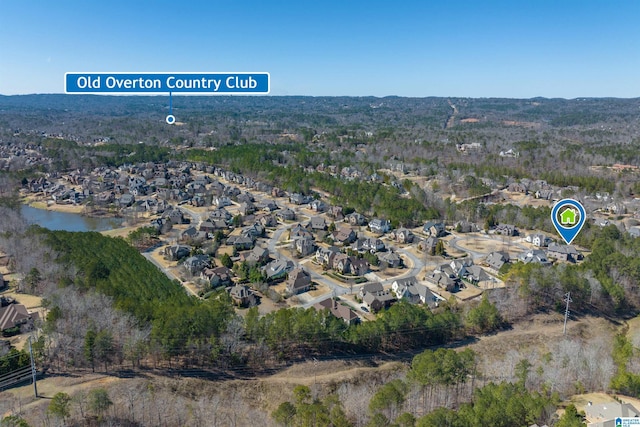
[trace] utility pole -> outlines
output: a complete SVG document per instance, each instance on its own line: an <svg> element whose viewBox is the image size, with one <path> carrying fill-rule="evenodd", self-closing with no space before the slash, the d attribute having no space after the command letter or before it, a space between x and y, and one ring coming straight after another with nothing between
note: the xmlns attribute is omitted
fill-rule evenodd
<svg viewBox="0 0 640 427"><path fill-rule="evenodd" d="M567 321L569 313L569 303L573 301L572 300L570 296L570 292L568 292L565 296L564 300L566 303L565 316L564 320L563 335L566 335L566 329Z"/></svg>
<svg viewBox="0 0 640 427"><path fill-rule="evenodd" d="M30 335L28 338L29 350L31 365L32 374L32 378L34 390L34 394L37 399L38 396L37 385L36 378L37 380L37 375L35 363L33 356L31 337Z"/></svg>
<svg viewBox="0 0 640 427"><path fill-rule="evenodd" d="M314 399L316 398L317 394L317 389L316 382L317 372L318 360L315 358L313 358L314 374Z"/></svg>

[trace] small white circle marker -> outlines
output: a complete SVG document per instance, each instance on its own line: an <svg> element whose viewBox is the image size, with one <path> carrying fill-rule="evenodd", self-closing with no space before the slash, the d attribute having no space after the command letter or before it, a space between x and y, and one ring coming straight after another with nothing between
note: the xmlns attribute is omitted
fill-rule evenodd
<svg viewBox="0 0 640 427"><path fill-rule="evenodd" d="M170 115L172 114L166 116L166 123L169 124L174 124L176 120L174 115Z"/></svg>

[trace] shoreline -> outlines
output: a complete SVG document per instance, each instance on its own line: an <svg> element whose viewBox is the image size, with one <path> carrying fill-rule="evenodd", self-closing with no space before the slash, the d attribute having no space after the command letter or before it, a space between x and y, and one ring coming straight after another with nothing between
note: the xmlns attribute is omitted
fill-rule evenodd
<svg viewBox="0 0 640 427"><path fill-rule="evenodd" d="M88 212L85 205L59 204L54 203L50 204L44 201L31 197L23 197L21 200L21 204L29 206L36 209L65 213L69 213L81 215L90 218L123 218L120 215L111 213L103 209L95 209Z"/></svg>

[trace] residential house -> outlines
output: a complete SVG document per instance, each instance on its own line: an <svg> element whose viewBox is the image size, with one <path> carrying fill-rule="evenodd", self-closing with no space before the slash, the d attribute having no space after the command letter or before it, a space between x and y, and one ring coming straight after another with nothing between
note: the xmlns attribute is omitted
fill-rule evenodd
<svg viewBox="0 0 640 427"><path fill-rule="evenodd" d="M534 194L535 198L545 200L552 200L554 196L554 194L553 190L547 189L543 189L545 190L537 190Z"/></svg>
<svg viewBox="0 0 640 427"><path fill-rule="evenodd" d="M490 283L495 283L495 279L490 276L478 265L472 265L464 267L463 271L460 272L459 277L464 280L478 286L486 285Z"/></svg>
<svg viewBox="0 0 640 427"><path fill-rule="evenodd" d="M309 207L312 211L320 213L320 212L324 212L328 209L328 205L324 202L318 199L314 200L309 203Z"/></svg>
<svg viewBox="0 0 640 427"><path fill-rule="evenodd" d="M343 209L342 206L334 206L336 205L332 206L328 209L328 216L338 221L344 219Z"/></svg>
<svg viewBox="0 0 640 427"><path fill-rule="evenodd" d="M516 236L518 235L518 231L514 225L508 224L499 224L499 225L495 227L495 233L507 236Z"/></svg>
<svg viewBox="0 0 640 427"><path fill-rule="evenodd" d="M263 215L256 216L256 220L264 227L266 228L270 228L277 227L278 223L276 218L275 215L271 214L261 214Z"/></svg>
<svg viewBox="0 0 640 427"><path fill-rule="evenodd" d="M16 327L31 323L38 318L38 313L29 313L24 305L14 303L1 307L0 308L0 331L3 331L7 329Z"/></svg>
<svg viewBox="0 0 640 427"><path fill-rule="evenodd" d="M229 289L229 294L232 299L234 303L240 307L248 307L257 305L257 300L254 291L245 285L237 284Z"/></svg>
<svg viewBox="0 0 640 427"><path fill-rule="evenodd" d="M427 235L433 237L442 237L446 235L446 229L444 223L440 221L429 221L424 224L423 228L423 232Z"/></svg>
<svg viewBox="0 0 640 427"><path fill-rule="evenodd" d="M504 251L494 251L489 254L485 260L485 263L493 272L498 273L503 266L510 261L510 257L508 253Z"/></svg>
<svg viewBox="0 0 640 427"><path fill-rule="evenodd" d="M257 222L255 222L255 223L249 226L245 227L241 230L241 235L243 235L251 238L255 240L259 237L263 236L265 232L265 228L264 227L261 223Z"/></svg>
<svg viewBox="0 0 640 427"><path fill-rule="evenodd" d="M438 238L434 236L430 236L426 239L423 239L419 242L418 247L418 249L430 255L435 255L435 250L438 243Z"/></svg>
<svg viewBox="0 0 640 427"><path fill-rule="evenodd" d="M528 192L528 187L525 183L519 182L516 182L509 184L507 190L510 192L522 193L527 194Z"/></svg>
<svg viewBox="0 0 640 427"><path fill-rule="evenodd" d="M522 253L518 256L518 260L526 264L529 263L538 263L542 265L547 266L551 264L547 257L547 255L544 251L537 249L532 249L534 250L529 250Z"/></svg>
<svg viewBox="0 0 640 427"><path fill-rule="evenodd" d="M204 221L198 226L199 231L204 232L209 234L213 233L218 229L216 225L213 222L209 221Z"/></svg>
<svg viewBox="0 0 640 427"><path fill-rule="evenodd" d="M292 261L283 259L278 259L269 263L263 267L263 271L269 281L276 281L285 278L288 273L294 269L294 265Z"/></svg>
<svg viewBox="0 0 640 427"><path fill-rule="evenodd" d="M239 209L239 213L244 216L250 215L256 211L254 204L250 201L246 201L241 203Z"/></svg>
<svg viewBox="0 0 640 427"><path fill-rule="evenodd" d="M363 285L360 289L358 295L359 298L362 299L366 293L379 293L384 291L384 289L382 283L378 282L373 282Z"/></svg>
<svg viewBox="0 0 640 427"><path fill-rule="evenodd" d="M323 217L315 216L316 217L311 217L310 223L309 224L311 229L314 230L326 230L327 226L324 218Z"/></svg>
<svg viewBox="0 0 640 427"><path fill-rule="evenodd" d="M122 194L120 198L119 200L118 198L118 203L120 207L127 207L131 206L135 202L135 198L133 194L126 193L128 194Z"/></svg>
<svg viewBox="0 0 640 427"><path fill-rule="evenodd" d="M376 219L371 220L369 223L369 227L370 231L374 233L381 234L387 233L390 229L390 224L389 220L376 218Z"/></svg>
<svg viewBox="0 0 640 427"><path fill-rule="evenodd" d="M316 263L329 267L333 267L333 261L336 255L340 254L340 250L336 247L332 246L328 248L321 247L317 249L316 254Z"/></svg>
<svg viewBox="0 0 640 427"><path fill-rule="evenodd" d="M464 286L463 285L460 279L449 264L444 264L436 268L425 276L425 280L426 280L447 291L452 293L457 291Z"/></svg>
<svg viewBox="0 0 640 427"><path fill-rule="evenodd" d="M230 198L226 196L217 196L212 198L212 204L218 208L224 208L224 207L232 205L232 202Z"/></svg>
<svg viewBox="0 0 640 427"><path fill-rule="evenodd" d="M231 279L233 276L233 271L227 267L221 266L222 267L210 268L205 268L200 274L200 278L208 282L213 288L221 286L225 286L231 284Z"/></svg>
<svg viewBox="0 0 640 427"><path fill-rule="evenodd" d="M287 293L291 295L295 295L301 293L306 292L310 289L311 283L311 277L303 268L299 267L289 273L288 277L286 281L286 289Z"/></svg>
<svg viewBox="0 0 640 427"><path fill-rule="evenodd" d="M354 212L345 216L345 221L349 222L350 225L355 226L361 226L366 224L366 218L362 215L356 212Z"/></svg>
<svg viewBox="0 0 640 427"><path fill-rule="evenodd" d="M461 233L468 233L481 231L477 224L467 221L460 221L455 224L455 231Z"/></svg>
<svg viewBox="0 0 640 427"><path fill-rule="evenodd" d="M351 256L350 255L349 260L350 270L351 274L358 276L362 276L366 274L369 270L369 264L366 260Z"/></svg>
<svg viewBox="0 0 640 427"><path fill-rule="evenodd" d="M635 425L639 423L618 424L614 421L618 418L632 418L636 419L640 417L640 411L631 404L630 403L612 402L606 402L608 403L592 404L588 404L585 408L585 415L590 427L616 427L619 425Z"/></svg>
<svg viewBox="0 0 640 427"><path fill-rule="evenodd" d="M384 252L378 255L379 262L383 265L389 268L396 268L400 267L402 263L402 259L397 253L392 251L387 251L389 252Z"/></svg>
<svg viewBox="0 0 640 427"><path fill-rule="evenodd" d="M312 200L309 196L305 196L299 193L294 193L289 196L289 201L294 204L299 205L310 203Z"/></svg>
<svg viewBox="0 0 640 427"><path fill-rule="evenodd" d="M582 254L576 250L575 246L569 245L561 245L553 244L548 246L547 253L548 257L563 261L571 262L575 262L582 259Z"/></svg>
<svg viewBox="0 0 640 427"><path fill-rule="evenodd" d="M315 242L312 238L306 237L296 238L294 241L294 245L297 253L301 256L307 256L311 254L315 251L316 246Z"/></svg>
<svg viewBox="0 0 640 427"><path fill-rule="evenodd" d="M538 233L539 234L532 234L528 235L525 239L526 241L531 243L535 246L540 247L544 247L548 246L550 240L551 239L546 236Z"/></svg>
<svg viewBox="0 0 640 427"><path fill-rule="evenodd" d="M248 256L246 257L246 261L251 264L256 264L261 265L265 264L269 261L270 257L269 250L265 248L263 248L256 246L252 250Z"/></svg>
<svg viewBox="0 0 640 427"><path fill-rule="evenodd" d="M331 268L343 274L346 274L350 272L350 261L349 257L345 254L341 253L337 253L333 258L333 263L331 266Z"/></svg>
<svg viewBox="0 0 640 427"><path fill-rule="evenodd" d="M413 304L420 304L418 303L426 304L430 306L436 306L438 299L425 285L420 284L415 276L412 277L395 280L392 284L392 290L398 299L404 299Z"/></svg>
<svg viewBox="0 0 640 427"><path fill-rule="evenodd" d="M328 310L330 314L337 318L342 319L346 323L350 325L358 322L359 318L355 312L349 307L341 304L337 301L332 298L328 298L316 303L313 307L319 311Z"/></svg>
<svg viewBox="0 0 640 427"><path fill-rule="evenodd" d="M331 239L335 244L340 245L346 245L350 244L356 240L356 235L354 231L349 227L343 226L333 232L329 235L329 239Z"/></svg>
<svg viewBox="0 0 640 427"><path fill-rule="evenodd" d="M640 237L640 226L630 226L627 231L630 235L635 238Z"/></svg>
<svg viewBox="0 0 640 427"><path fill-rule="evenodd" d="M207 232L198 231L195 226L191 226L180 233L180 241L185 242L202 239L207 239Z"/></svg>
<svg viewBox="0 0 640 427"><path fill-rule="evenodd" d="M361 287L360 294L364 305L373 312L377 312L385 308L387 308L396 301L395 296L388 290L384 290L381 283L372 283Z"/></svg>
<svg viewBox="0 0 640 427"><path fill-rule="evenodd" d="M306 228L299 224L296 224L295 226L290 229L290 233L289 237L291 240L302 239L309 239L313 240L313 236L310 231L306 229Z"/></svg>
<svg viewBox="0 0 640 427"><path fill-rule="evenodd" d="M230 212L223 208L218 208L210 213L209 215L209 219L212 220L222 220L228 223L232 221L233 217Z"/></svg>
<svg viewBox="0 0 640 427"><path fill-rule="evenodd" d="M414 235L412 231L408 229L404 228L400 228L392 232L391 238L399 243L412 243L414 239Z"/></svg>
<svg viewBox="0 0 640 427"><path fill-rule="evenodd" d="M182 224L186 223L186 219L185 219L182 211L173 207L174 206L168 206L162 214L162 218L170 221L174 224Z"/></svg>
<svg viewBox="0 0 640 427"><path fill-rule="evenodd" d="M262 210L263 210L266 212L274 212L278 210L279 210L279 208L277 204L274 201L270 200L269 200L262 206Z"/></svg>
<svg viewBox="0 0 640 427"><path fill-rule="evenodd" d="M200 254L201 255L195 255L188 258L184 261L183 265L186 270L192 275L198 274L206 268L211 266L210 261L208 256Z"/></svg>
<svg viewBox="0 0 640 427"><path fill-rule="evenodd" d="M287 221L291 221L295 220L296 216L294 211L288 208L287 209L281 210L275 213L277 219L282 222Z"/></svg>
<svg viewBox="0 0 640 427"><path fill-rule="evenodd" d="M245 191L241 193L236 196L236 201L241 204L244 203L250 205L254 210L255 208L254 203L255 199L251 193Z"/></svg>
<svg viewBox="0 0 640 427"><path fill-rule="evenodd" d="M172 261L176 261L181 259L189 255L191 250L190 246L182 245L173 245L165 247L164 252L165 258L166 258Z"/></svg>
<svg viewBox="0 0 640 427"><path fill-rule="evenodd" d="M255 241L256 240L248 236L242 235L236 235L232 236L229 236L226 241L226 245L232 246L237 250L245 250L253 248Z"/></svg>
<svg viewBox="0 0 640 427"><path fill-rule="evenodd" d="M385 246L381 239L375 238L362 238L356 240L352 245L352 249L360 253L367 252L374 253L385 250Z"/></svg>

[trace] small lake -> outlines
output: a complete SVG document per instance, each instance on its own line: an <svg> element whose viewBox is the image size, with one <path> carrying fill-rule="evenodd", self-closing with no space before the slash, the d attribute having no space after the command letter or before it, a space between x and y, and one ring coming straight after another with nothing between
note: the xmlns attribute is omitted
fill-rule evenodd
<svg viewBox="0 0 640 427"><path fill-rule="evenodd" d="M27 205L21 205L21 211L22 215L28 223L37 225L52 230L61 230L78 232L95 231L102 231L109 230L121 227L123 222L123 218L108 218L102 217L98 218L85 216L79 214L63 212L59 212L35 208Z"/></svg>

